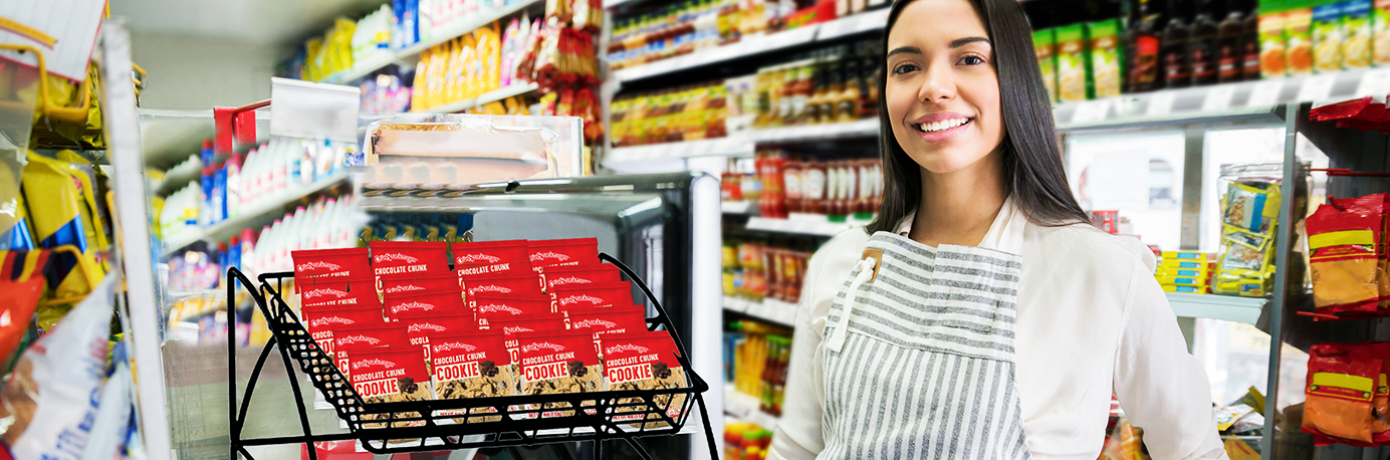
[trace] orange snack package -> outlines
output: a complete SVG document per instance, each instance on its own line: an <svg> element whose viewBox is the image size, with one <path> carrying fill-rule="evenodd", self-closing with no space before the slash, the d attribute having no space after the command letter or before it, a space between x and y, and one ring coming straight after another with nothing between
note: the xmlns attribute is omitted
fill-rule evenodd
<svg viewBox="0 0 1390 460"><path fill-rule="evenodd" d="M1377 244L1381 227L1381 213L1385 200L1375 196L1358 198L1344 205L1336 203L1321 205L1317 211L1306 219L1312 281L1316 308L1336 313L1375 313L1379 302Z"/></svg>
<svg viewBox="0 0 1390 460"><path fill-rule="evenodd" d="M1357 345L1326 343L1311 346L1308 368L1305 409L1301 431L1368 443L1373 441L1372 427L1373 423L1372 404L1375 385L1381 371L1381 362L1365 348Z"/></svg>
<svg viewBox="0 0 1390 460"><path fill-rule="evenodd" d="M1381 193L1353 199L1346 199L1330 198L1331 203L1340 207L1357 206L1357 201L1365 201L1369 207L1374 208L1376 203L1380 204L1379 226L1375 247L1377 258L1376 276L1379 295L1378 309L1384 310L1390 307L1390 260L1387 260L1388 253L1386 244L1387 230L1390 230L1390 219L1388 219L1386 201L1390 199L1390 193Z"/></svg>
<svg viewBox="0 0 1390 460"><path fill-rule="evenodd" d="M1375 442L1382 443L1390 440L1390 386L1387 382L1387 374L1390 374L1390 342L1368 342L1360 345L1371 355L1381 360L1381 366L1375 384L1375 392L1372 399L1372 412L1373 416L1372 429Z"/></svg>

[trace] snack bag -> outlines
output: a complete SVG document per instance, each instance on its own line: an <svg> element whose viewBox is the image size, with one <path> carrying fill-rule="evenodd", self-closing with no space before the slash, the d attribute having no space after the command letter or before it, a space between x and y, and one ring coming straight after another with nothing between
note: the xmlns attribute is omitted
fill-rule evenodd
<svg viewBox="0 0 1390 460"><path fill-rule="evenodd" d="M605 382L609 391L675 389L688 387L688 382L677 356L676 345L666 331L643 332L638 333L616 334L605 337L603 347L605 371ZM685 394L657 394L648 406L642 398L624 398L617 401L615 412L643 412L646 420L661 419L660 415L651 412L660 411L673 420L679 419L685 402ZM644 415L614 416L614 421L642 420ZM665 422L650 422L645 425L645 429L664 428L670 425Z"/></svg>
<svg viewBox="0 0 1390 460"><path fill-rule="evenodd" d="M385 307L388 321L395 322L399 316L404 315L426 314L441 315L456 315L468 313L458 292L443 291L429 291L390 295L386 296Z"/></svg>
<svg viewBox="0 0 1390 460"><path fill-rule="evenodd" d="M367 248L343 248L336 249L300 250L290 252L294 262L294 271L297 284L303 282L308 278L325 276L330 277L357 277L366 276L369 272L370 266Z"/></svg>
<svg viewBox="0 0 1390 460"><path fill-rule="evenodd" d="M1047 90L1051 102L1058 102L1057 93L1055 45L1055 29L1044 29L1033 32L1033 40L1035 52L1042 75L1044 85Z"/></svg>
<svg viewBox="0 0 1390 460"><path fill-rule="evenodd" d="M477 242L459 242L451 244L456 275L461 279L467 275L500 274L520 275L533 273L530 266L527 240L509 240L507 241Z"/></svg>
<svg viewBox="0 0 1390 460"><path fill-rule="evenodd" d="M539 295L523 295L488 293L479 293L473 297L478 328L483 329L489 329L489 323L490 319L539 315L544 315L553 313L550 308L550 300L547 296Z"/></svg>
<svg viewBox="0 0 1390 460"><path fill-rule="evenodd" d="M390 295L426 291L451 291L461 295L461 290L456 277L452 275L430 276L420 276L408 274L400 274L396 275L384 275L380 277L383 294Z"/></svg>
<svg viewBox="0 0 1390 460"><path fill-rule="evenodd" d="M529 260L534 270L543 273L546 267L561 265L562 266L595 264L599 263L596 238L577 238L575 239L565 239L532 241L528 243Z"/></svg>
<svg viewBox="0 0 1390 460"><path fill-rule="evenodd" d="M433 337L431 345L432 384L435 391L435 398L440 400L484 398L515 395L517 383L510 357L504 344L504 334L500 331L459 335L443 335ZM436 415L446 416L497 412L496 407L473 407L466 410L437 410ZM469 423L501 421L500 416L469 417ZM463 423L462 418L454 418L455 423Z"/></svg>
<svg viewBox="0 0 1390 460"><path fill-rule="evenodd" d="M1260 75L1264 78L1278 78L1283 77L1288 73L1287 56L1287 38L1285 34L1285 25L1287 18L1282 1L1260 1L1258 5L1259 63Z"/></svg>
<svg viewBox="0 0 1390 460"><path fill-rule="evenodd" d="M358 308L348 309L306 306L303 312L306 327L312 338L329 358L335 358L334 331L344 327L385 325L381 318L378 310L366 308Z"/></svg>
<svg viewBox="0 0 1390 460"><path fill-rule="evenodd" d="M513 274L467 275L463 277L463 285L470 310L476 309L475 296L486 293L495 294L533 296L540 295L539 279L535 273L530 273L517 275Z"/></svg>
<svg viewBox="0 0 1390 460"><path fill-rule="evenodd" d="M567 311L567 320L569 324L570 330L588 330L593 333L595 346L600 358L604 357L601 345L603 336L608 335L647 332L647 327L644 308L636 306L618 307L590 307L578 307Z"/></svg>
<svg viewBox="0 0 1390 460"><path fill-rule="evenodd" d="M1325 343L1312 346L1310 350L1305 404L1301 431L1369 443L1373 441L1372 428L1372 403L1375 386L1381 367L1381 362L1364 349L1344 344Z"/></svg>
<svg viewBox="0 0 1390 460"><path fill-rule="evenodd" d="M440 315L427 312L407 312L399 317L398 321L405 324L408 340L411 345L423 348L426 361L430 361L430 344L429 337L434 336L470 334L478 331L474 317L468 314L454 315Z"/></svg>
<svg viewBox="0 0 1390 460"><path fill-rule="evenodd" d="M102 387L112 318L114 310L114 288L118 278L108 277L92 289L55 328L26 351L16 364L0 397L0 416L9 422L0 431L0 438L8 447L8 453L17 459L72 458L72 451L81 452L87 444L98 407L93 396L98 394Z"/></svg>
<svg viewBox="0 0 1390 460"><path fill-rule="evenodd" d="M335 328L333 340L334 346L334 361L341 373L351 381L350 374L350 354L366 352L387 347L403 348L409 340L405 330L396 326L383 323L347 326Z"/></svg>
<svg viewBox="0 0 1390 460"><path fill-rule="evenodd" d="M372 254L371 261L374 274L377 280L378 291L383 291L381 277L385 275L411 274L418 275L446 274L448 269L447 244L443 242L387 241L373 241L368 243Z"/></svg>
<svg viewBox="0 0 1390 460"><path fill-rule="evenodd" d="M429 384L429 376L425 371L424 362L418 349L411 347L377 350L355 354L351 363L351 384L368 408L373 404L394 402L423 401L433 399ZM391 428L425 426L424 420L391 422ZM388 414L363 414L363 420L389 420ZM402 412L393 414L395 419L422 417L418 412ZM363 428L386 428L386 423L364 423ZM393 444L407 442L412 440L389 440Z"/></svg>
<svg viewBox="0 0 1390 460"><path fill-rule="evenodd" d="M1122 28L1118 18L1086 24L1088 38L1087 41L1089 57L1088 62L1093 83L1093 97L1100 98L1119 96L1123 77L1121 67L1124 57L1118 38Z"/></svg>
<svg viewBox="0 0 1390 460"><path fill-rule="evenodd" d="M0 251L0 291L5 293L0 303L0 318L10 318L10 321L0 321L0 357L7 357L12 354L25 334L29 324L28 318L32 317L45 288L44 270L49 258L49 251Z"/></svg>
<svg viewBox="0 0 1390 460"><path fill-rule="evenodd" d="M105 273L100 269L98 252L109 250L104 221L96 198L91 176L78 165L30 153L20 178L28 209L36 211L29 214L35 241L41 248L51 249L63 245L74 245L92 271L93 280L100 283ZM74 298L88 293L94 287L89 284L75 255L68 253L59 253L51 256L53 297L59 299Z"/></svg>
<svg viewBox="0 0 1390 460"><path fill-rule="evenodd" d="M1374 64L1378 66L1390 64L1390 0L1373 0L1372 17L1372 27L1373 41L1371 45Z"/></svg>
<svg viewBox="0 0 1390 460"><path fill-rule="evenodd" d="M519 341L521 364L521 395L533 395L596 392L603 390L603 369L592 345L592 334L588 332L569 332L565 333L523 333L515 335ZM574 411L545 411L540 418L574 416ZM572 407L568 402L546 403L542 409L564 408Z"/></svg>
<svg viewBox="0 0 1390 460"><path fill-rule="evenodd" d="M1313 61L1315 70L1320 73L1340 71L1343 64L1342 48L1344 40L1344 34L1342 20L1342 3L1338 0L1316 0L1311 12L1312 16Z"/></svg>
<svg viewBox="0 0 1390 460"><path fill-rule="evenodd" d="M589 284L622 281L621 274L617 267L607 264L597 264L593 265L565 266L550 267L546 272L545 292L554 297L554 289L558 286L577 284Z"/></svg>
<svg viewBox="0 0 1390 460"><path fill-rule="evenodd" d="M1086 73L1086 45L1085 30L1083 24L1072 24L1056 28L1056 36L1058 93L1060 102L1071 102L1086 101L1088 92L1087 87L1088 79Z"/></svg>
<svg viewBox="0 0 1390 460"><path fill-rule="evenodd" d="M1390 441L1390 383L1387 383L1387 374L1390 374L1390 342L1368 342L1360 344L1367 352L1381 361L1381 367L1375 382L1375 393L1372 398L1372 432L1376 443L1382 443Z"/></svg>
<svg viewBox="0 0 1390 460"><path fill-rule="evenodd" d="M559 333L565 331L566 327L563 317L557 314L548 314L536 316L526 316L506 318L497 318L490 321L488 331L501 331L504 335L504 343L509 353L510 362L513 363L513 373L519 376L519 341L516 334L533 333Z"/></svg>
<svg viewBox="0 0 1390 460"><path fill-rule="evenodd" d="M1373 26L1371 16L1372 0L1350 0L1342 3L1342 13L1344 17L1343 29L1345 38L1343 46L1343 63L1346 68L1350 69L1370 67L1372 59Z"/></svg>
<svg viewBox="0 0 1390 460"><path fill-rule="evenodd" d="M1379 239L1382 199L1376 197L1372 200L1358 200L1340 209L1334 204L1321 205L1315 213L1307 218L1308 245L1311 251L1309 256L1315 307L1336 312L1376 312L1379 299L1376 246Z"/></svg>
<svg viewBox="0 0 1390 460"><path fill-rule="evenodd" d="M1386 231L1390 229L1390 221L1386 211L1390 209L1386 202L1390 198L1390 194L1382 193L1351 199L1342 199L1329 197L1332 204L1343 207L1352 206L1361 201L1365 201L1367 209L1380 208L1380 226L1376 243L1377 265L1376 271L1379 296L1378 309L1384 309L1390 308L1390 268L1387 264L1390 254L1387 250L1386 241L1387 236Z"/></svg>
<svg viewBox="0 0 1390 460"><path fill-rule="evenodd" d="M571 308L589 306L600 306L607 307L633 304L632 288L630 283L626 281L614 282L560 286L555 289L555 300L551 308L556 311L565 311Z"/></svg>
<svg viewBox="0 0 1390 460"><path fill-rule="evenodd" d="M1313 17L1312 9L1314 0L1287 0L1289 8L1285 13L1285 33L1287 44L1286 59L1290 75L1306 75L1312 73L1313 65L1312 21Z"/></svg>
<svg viewBox="0 0 1390 460"><path fill-rule="evenodd" d="M1278 193L1258 188L1245 183L1230 183L1224 201L1223 222L1244 229L1258 233L1269 234L1271 223L1278 217L1280 198Z"/></svg>

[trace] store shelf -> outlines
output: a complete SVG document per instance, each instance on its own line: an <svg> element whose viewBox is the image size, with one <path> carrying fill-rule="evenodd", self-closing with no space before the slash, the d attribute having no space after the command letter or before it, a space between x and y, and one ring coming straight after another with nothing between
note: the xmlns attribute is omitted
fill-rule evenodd
<svg viewBox="0 0 1390 460"><path fill-rule="evenodd" d="M847 222L830 222L825 215L803 214L793 214L789 219L755 217L750 217L745 229L756 231L831 237L851 228L867 225L868 221L851 220Z"/></svg>
<svg viewBox="0 0 1390 460"><path fill-rule="evenodd" d="M354 63L353 67L328 76L320 81L324 83L337 84L349 84L391 64L398 62L413 62L417 60L420 53L432 47L449 41L541 2L541 0L520 0L516 3L491 10L481 11L466 19L458 21L449 27L431 32L433 36L430 40L423 41L394 53L385 53Z"/></svg>
<svg viewBox="0 0 1390 460"><path fill-rule="evenodd" d="M724 309L752 317L772 323L794 328L796 315L799 305L774 299L765 299L761 301L757 301L735 297L724 296Z"/></svg>
<svg viewBox="0 0 1390 460"><path fill-rule="evenodd" d="M759 209L756 202L748 201L721 201L721 210L723 214L748 215L755 215L759 214Z"/></svg>
<svg viewBox="0 0 1390 460"><path fill-rule="evenodd" d="M264 200L256 206L242 208L239 215L202 229L189 229L165 238L163 252L166 257L189 245L201 240L224 241L237 234L251 223L268 214L281 211L285 206L311 194L318 192L345 181L347 177L347 172L340 172L311 184L301 186L284 191L274 198Z"/></svg>
<svg viewBox="0 0 1390 460"><path fill-rule="evenodd" d="M1256 298L1206 294L1166 293L1170 305L1176 315L1180 317L1205 318L1252 324L1255 324L1268 300L1263 298Z"/></svg>
<svg viewBox="0 0 1390 460"><path fill-rule="evenodd" d="M880 130L880 123L878 119L867 119L852 122L799 126L780 128L758 129L747 135L756 143L798 142L826 140L859 137L873 137L878 135Z"/></svg>
<svg viewBox="0 0 1390 460"><path fill-rule="evenodd" d="M468 99L419 110L412 110L412 112L427 113L454 113L459 112L490 103L503 100L507 98L528 93L538 89L538 83L515 84L482 94L475 98Z"/></svg>
<svg viewBox="0 0 1390 460"><path fill-rule="evenodd" d="M759 409L759 399L735 390L731 384L725 384L725 413L748 422L754 423L770 431L774 431L780 421L779 417L766 413Z"/></svg>
<svg viewBox="0 0 1390 460"><path fill-rule="evenodd" d="M727 137L692 141L665 143L613 148L605 158L604 162L629 162L662 159L672 159L702 156L752 156L755 151L755 145L753 141L742 137Z"/></svg>

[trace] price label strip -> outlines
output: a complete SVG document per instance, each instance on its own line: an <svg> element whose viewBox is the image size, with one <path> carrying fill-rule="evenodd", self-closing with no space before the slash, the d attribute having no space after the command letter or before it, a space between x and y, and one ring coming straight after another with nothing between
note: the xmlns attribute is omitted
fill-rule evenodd
<svg viewBox="0 0 1390 460"><path fill-rule="evenodd" d="M1390 92L1390 70L1384 69L1378 69L1365 72L1362 77L1358 85L1355 96L1359 97L1370 96L1377 98L1377 100L1384 100Z"/></svg>
<svg viewBox="0 0 1390 460"><path fill-rule="evenodd" d="M1324 100L1329 98L1334 85L1336 81L1336 75L1317 75L1305 79L1299 91L1296 101L1300 102Z"/></svg>
<svg viewBox="0 0 1390 460"><path fill-rule="evenodd" d="M1221 111L1229 108L1235 92L1235 85L1218 85L1210 89L1207 93L1202 108L1203 111Z"/></svg>
<svg viewBox="0 0 1390 460"><path fill-rule="evenodd" d="M1105 120L1109 112L1110 106L1110 102L1105 99L1100 101L1091 101L1079 104L1073 113L1071 121L1073 124L1090 123L1099 122Z"/></svg>
<svg viewBox="0 0 1390 460"><path fill-rule="evenodd" d="M1260 107L1278 105L1283 88L1284 81L1280 79L1262 81L1254 86L1246 103L1246 107Z"/></svg>
<svg viewBox="0 0 1390 460"><path fill-rule="evenodd" d="M1147 116L1162 116L1171 113L1173 104L1177 93L1173 91L1161 91L1153 94L1149 99L1145 114Z"/></svg>

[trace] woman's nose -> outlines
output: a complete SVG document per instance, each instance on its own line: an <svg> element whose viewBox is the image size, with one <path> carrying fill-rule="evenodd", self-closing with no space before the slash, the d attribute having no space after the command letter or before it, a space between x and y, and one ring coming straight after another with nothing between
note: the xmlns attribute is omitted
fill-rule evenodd
<svg viewBox="0 0 1390 460"><path fill-rule="evenodd" d="M955 97L956 89L949 71L942 65L930 65L924 73L924 79L918 93L918 100L924 103L937 103L947 101Z"/></svg>

